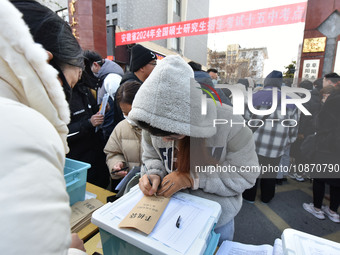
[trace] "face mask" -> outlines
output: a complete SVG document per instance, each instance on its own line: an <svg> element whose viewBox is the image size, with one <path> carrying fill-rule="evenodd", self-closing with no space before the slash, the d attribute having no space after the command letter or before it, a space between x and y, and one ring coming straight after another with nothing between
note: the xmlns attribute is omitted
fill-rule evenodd
<svg viewBox="0 0 340 255"><path fill-rule="evenodd" d="M218 81L214 79L212 81L213 85L216 85Z"/></svg>
<svg viewBox="0 0 340 255"><path fill-rule="evenodd" d="M129 122L127 123L131 124L133 126L137 126L137 125L133 120L129 119L129 117L125 115L122 116Z"/></svg>

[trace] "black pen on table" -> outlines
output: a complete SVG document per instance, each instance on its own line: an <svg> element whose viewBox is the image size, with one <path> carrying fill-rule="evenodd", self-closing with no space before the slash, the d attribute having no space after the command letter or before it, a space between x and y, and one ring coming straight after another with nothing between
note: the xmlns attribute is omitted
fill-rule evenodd
<svg viewBox="0 0 340 255"><path fill-rule="evenodd" d="M176 222L176 227L179 228L180 226L181 221L181 217L180 214Z"/></svg>
<svg viewBox="0 0 340 255"><path fill-rule="evenodd" d="M129 167L125 167L123 168L119 169L121 170L112 171L111 174L113 174L123 171L127 170Z"/></svg>

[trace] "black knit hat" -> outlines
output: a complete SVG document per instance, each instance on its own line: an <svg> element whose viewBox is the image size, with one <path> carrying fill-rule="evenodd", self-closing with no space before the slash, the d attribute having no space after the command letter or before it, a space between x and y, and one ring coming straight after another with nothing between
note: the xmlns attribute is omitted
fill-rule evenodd
<svg viewBox="0 0 340 255"><path fill-rule="evenodd" d="M141 45L138 44L133 47L132 46L132 51L131 68L132 72L136 72L137 71L141 68L143 67L151 61L154 60L158 59L157 58L155 53L146 48Z"/></svg>

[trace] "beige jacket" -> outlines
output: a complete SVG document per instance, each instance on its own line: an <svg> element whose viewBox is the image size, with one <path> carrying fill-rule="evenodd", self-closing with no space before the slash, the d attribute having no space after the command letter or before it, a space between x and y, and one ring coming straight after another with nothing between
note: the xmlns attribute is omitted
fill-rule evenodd
<svg viewBox="0 0 340 255"><path fill-rule="evenodd" d="M130 171L134 166L141 166L141 156L142 152L141 145L141 129L136 126L133 126L125 119L118 124L113 131L104 149L106 156L106 162L110 172L112 171L114 165L120 162L124 162L127 167L128 165ZM111 179L119 179L119 177L111 174Z"/></svg>
<svg viewBox="0 0 340 255"><path fill-rule="evenodd" d="M79 250L68 248L71 242L69 197L66 190L63 172L67 148L66 135L68 131L69 113L68 106L61 86L57 78L57 71L47 64L47 52L39 45L34 43L27 27L16 8L7 1L2 0L0 4L0 23L3 29L0 30L0 114L1 118L0 133L0 203L4 209L1 213L0 224L2 231L0 246L0 250L8 255L23 254L29 255L44 254L54 255L67 254L87 254Z"/></svg>

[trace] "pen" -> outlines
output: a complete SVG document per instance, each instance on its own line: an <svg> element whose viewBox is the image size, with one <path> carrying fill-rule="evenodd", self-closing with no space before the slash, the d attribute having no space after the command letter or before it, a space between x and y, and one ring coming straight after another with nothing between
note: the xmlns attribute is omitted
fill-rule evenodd
<svg viewBox="0 0 340 255"><path fill-rule="evenodd" d="M149 183L151 186L152 188L152 183L147 169L144 163L143 164L143 165L146 171L146 173Z"/></svg>
<svg viewBox="0 0 340 255"><path fill-rule="evenodd" d="M150 185L152 188L152 182L148 172L148 170L143 162L144 169L145 167L147 177ZM157 197L156 193L152 194Z"/></svg>
<svg viewBox="0 0 340 255"><path fill-rule="evenodd" d="M119 169L121 170L112 171L111 174L113 174L123 171L127 170L129 167L125 167L123 168Z"/></svg>
<svg viewBox="0 0 340 255"><path fill-rule="evenodd" d="M181 218L180 214L176 222L176 227L179 228L180 226Z"/></svg>

